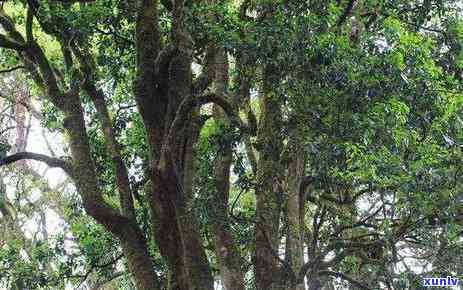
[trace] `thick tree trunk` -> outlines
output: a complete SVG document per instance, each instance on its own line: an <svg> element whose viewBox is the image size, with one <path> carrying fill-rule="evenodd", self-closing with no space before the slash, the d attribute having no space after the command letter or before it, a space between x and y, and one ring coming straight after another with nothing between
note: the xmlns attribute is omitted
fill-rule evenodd
<svg viewBox="0 0 463 290"><path fill-rule="evenodd" d="M173 50L165 55L159 54L160 40L157 20L157 1L141 0L139 10L137 24L137 51L138 55L137 74L137 81L135 85L135 94L137 103L147 131L150 153L150 162L152 188L150 205L153 213L154 236L162 254L169 266L172 275L174 287L181 289L204 290L213 289L213 280L208 261L203 246L194 214L189 207L189 197L191 193L192 171L189 170L193 161L192 148L194 141L189 138L191 132L183 128L177 132L176 144L166 144L166 136L175 117L180 103L191 94L191 57L187 51L183 30L183 1L175 1L173 7L172 34ZM162 58L158 63L156 60L158 56ZM164 75L157 75L156 71L160 72Z"/></svg>
<svg viewBox="0 0 463 290"><path fill-rule="evenodd" d="M174 144L166 144L171 141L166 137L164 141L158 168L162 176L161 186L164 196L172 202L175 213L175 218L183 250L183 257L186 275L188 279L189 289L196 290L213 289L213 279L209 264L199 232L199 228L194 211L191 207L194 156L193 147L196 142L197 129L186 124L177 132ZM178 51L171 61L169 68L169 99L167 123L169 128L176 116L178 108L183 100L191 94L191 58L185 51ZM188 118L191 123L194 113L190 112Z"/></svg>
<svg viewBox="0 0 463 290"><path fill-rule="evenodd" d="M169 118L168 109L169 101L164 90L156 87L157 82L156 71L162 69L155 67L160 48L160 40L157 20L157 1L147 0L139 0L138 13L136 30L137 44L137 77L134 87L135 98L147 133L150 150L149 166L151 173L149 177L151 181L148 189L150 197L151 219L155 241L159 248L161 254L168 265L170 277L169 276L171 290L189 290L188 278L184 258L184 250L179 229L177 223L177 218L174 204L169 195L163 194L165 185L156 173L157 164L160 158L165 128L169 128L165 120ZM169 67L169 60L165 60L165 66Z"/></svg>
<svg viewBox="0 0 463 290"><path fill-rule="evenodd" d="M161 289L157 283L153 278L154 267L150 257L145 239L142 232L141 232L136 224L133 224L130 228L130 224L124 231L124 238L121 239L121 243L124 255L127 259L129 271L133 274L137 289Z"/></svg>
<svg viewBox="0 0 463 290"><path fill-rule="evenodd" d="M159 186L158 193L164 202L171 205L174 212L176 225L178 229L179 236L181 244L185 274L187 278L188 289L193 290L213 290L213 280L212 275L207 257L205 253L203 245L199 237L198 227L190 209L185 199L181 181L173 163L169 153L165 153L161 159L160 164L154 175L156 182ZM168 255L173 255L169 251Z"/></svg>
<svg viewBox="0 0 463 290"><path fill-rule="evenodd" d="M165 196L160 195L161 191L159 183L154 183L154 190L155 193L151 201L152 215L152 224L155 242L159 248L161 255L164 257L169 269L169 290L188 290L189 288L188 279L183 258L184 257L183 248L181 243L180 234L176 222L175 210L172 205ZM153 180L158 179L155 176Z"/></svg>

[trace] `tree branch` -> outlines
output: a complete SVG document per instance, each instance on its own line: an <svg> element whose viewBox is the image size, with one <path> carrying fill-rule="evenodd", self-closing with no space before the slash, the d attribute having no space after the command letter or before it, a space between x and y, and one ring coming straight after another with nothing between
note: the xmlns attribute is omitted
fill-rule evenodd
<svg viewBox="0 0 463 290"><path fill-rule="evenodd" d="M16 162L22 160L28 159L42 162L46 164L52 168L57 168L55 167L61 168L67 173L71 176L72 169L71 165L62 159L56 158L41 154L29 152L21 152L8 156L0 160L0 166L8 165Z"/></svg>
<svg viewBox="0 0 463 290"><path fill-rule="evenodd" d="M9 16L5 14L5 12L1 6L0 7L0 24L6 33L6 34L13 42L18 44L22 46L24 50L25 47L26 49L24 37L19 33L15 27L13 20Z"/></svg>
<svg viewBox="0 0 463 290"><path fill-rule="evenodd" d="M165 111L167 108L168 101L158 94L156 86L155 62L160 49L160 41L159 26L157 12L157 6L154 1L142 0L139 4L136 25L136 41L137 61L136 76L134 86L134 94L137 105L148 135L149 142L152 148L156 148L160 147L161 139L164 134L163 132L165 119Z"/></svg>
<svg viewBox="0 0 463 290"><path fill-rule="evenodd" d="M23 45L8 38L4 35L1 35L0 33L0 47L11 49L19 51L22 51L27 47Z"/></svg>
<svg viewBox="0 0 463 290"><path fill-rule="evenodd" d="M170 12L171 12L173 8L173 4L171 0L161 0L160 3Z"/></svg>
<svg viewBox="0 0 463 290"><path fill-rule="evenodd" d="M17 65L19 66L16 66L9 68L1 70L0 69L0 74L12 72L16 70L23 69L27 68L26 67L22 65Z"/></svg>
<svg viewBox="0 0 463 290"><path fill-rule="evenodd" d="M176 114L174 121L173 121L168 134L167 141L168 148L172 148L172 145L177 144L176 139L178 137L176 133L180 131L183 127L185 123L188 119L188 116L192 111L195 107L201 106L209 103L213 103L221 107L226 114L229 119L231 124L239 128L246 133L249 131L248 127L242 122L237 113L229 102L223 98L218 96L214 94L207 94L202 96L195 98L191 96L186 98L181 104Z"/></svg>
<svg viewBox="0 0 463 290"><path fill-rule="evenodd" d="M339 25L343 24L346 19L350 16L355 5L357 1L358 0L350 0L343 13L339 19L337 24Z"/></svg>
<svg viewBox="0 0 463 290"><path fill-rule="evenodd" d="M135 41L132 40L126 37L121 35L115 31L114 30L106 31L103 30L97 27L94 27L95 31L101 34L106 35L112 35L128 43L128 44L135 45Z"/></svg>
<svg viewBox="0 0 463 290"><path fill-rule="evenodd" d="M82 278L82 279L77 288L79 289L82 284L87 281L88 278L93 271L97 269L102 269L106 268L115 264L121 259L125 256L123 254L119 254L115 259L108 262L104 264L100 265L92 265L88 271L83 275L74 275L70 277L78 277Z"/></svg>
<svg viewBox="0 0 463 290"><path fill-rule="evenodd" d="M29 7L27 11L26 22L26 37L27 43L31 43L34 41L33 36L33 32L32 28L33 22L33 18L34 16L32 8Z"/></svg>
<svg viewBox="0 0 463 290"><path fill-rule="evenodd" d="M196 95L202 94L212 83L215 77L215 62L217 51L216 47L213 46L208 44L203 61L203 70L199 76L193 81L192 86L193 93Z"/></svg>

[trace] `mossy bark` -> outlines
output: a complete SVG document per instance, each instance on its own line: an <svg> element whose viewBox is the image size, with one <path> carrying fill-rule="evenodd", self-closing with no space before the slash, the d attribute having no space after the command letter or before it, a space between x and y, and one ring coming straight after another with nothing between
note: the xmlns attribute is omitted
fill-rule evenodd
<svg viewBox="0 0 463 290"><path fill-rule="evenodd" d="M281 98L272 89L273 85L279 81L275 76L277 69L273 67L267 67L264 71L264 81L261 99L261 113L257 135L257 144L259 155L257 170L256 205L255 246L255 256L254 267L257 290L279 289L281 287L280 282L280 273L278 265L278 255L280 243L279 235L280 219L282 200L282 177L283 169L281 166L281 157L283 146L283 137L281 134L282 125Z"/></svg>

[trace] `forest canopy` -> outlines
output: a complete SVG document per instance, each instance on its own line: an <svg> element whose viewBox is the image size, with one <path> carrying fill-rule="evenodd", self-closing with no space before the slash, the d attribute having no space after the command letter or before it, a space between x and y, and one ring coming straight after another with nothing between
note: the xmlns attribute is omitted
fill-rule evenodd
<svg viewBox="0 0 463 290"><path fill-rule="evenodd" d="M463 75L463 1L444 0L159 0L2 0L0 10L0 289L269 290L394 289L421 289L426 277L454 277L463 281Z"/></svg>

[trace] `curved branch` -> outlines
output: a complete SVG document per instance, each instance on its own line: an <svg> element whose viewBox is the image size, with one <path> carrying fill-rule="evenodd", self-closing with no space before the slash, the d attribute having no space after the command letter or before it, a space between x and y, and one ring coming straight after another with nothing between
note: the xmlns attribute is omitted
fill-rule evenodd
<svg viewBox="0 0 463 290"><path fill-rule="evenodd" d="M22 65L17 65L19 66L15 66L10 68L0 70L0 74L13 72L14 71L21 69L26 69L26 67Z"/></svg>
<svg viewBox="0 0 463 290"><path fill-rule="evenodd" d="M199 106L209 103L213 103L221 107L226 114L232 124L241 129L244 129L247 133L249 130L248 126L244 124L240 118L239 119L238 113L233 107L231 103L229 103L226 99L216 95L217 94L207 94L197 98L196 101Z"/></svg>
<svg viewBox="0 0 463 290"><path fill-rule="evenodd" d="M214 94L207 94L202 96L195 98L191 96L186 98L181 104L177 112L174 120L170 128L167 139L167 148L172 148L172 145L176 144L176 136L178 136L177 132L181 131L190 114L194 108L210 103L213 103L221 107L226 114L229 119L231 124L239 128L245 133L249 132L248 128L241 120L231 104L225 99Z"/></svg>
<svg viewBox="0 0 463 290"><path fill-rule="evenodd" d="M94 27L95 31L101 34L106 35L112 35L126 42L131 45L135 45L135 41L132 40L122 35L121 35L115 31L114 30L106 31L103 30L98 28L99 27Z"/></svg>
<svg viewBox="0 0 463 290"><path fill-rule="evenodd" d="M29 152L20 152L15 154L8 156L0 160L0 167L6 165L14 163L21 160L33 160L42 162L46 164L52 168L57 168L55 167L61 168L67 173L71 175L71 165L62 159L56 158L41 154Z"/></svg>

